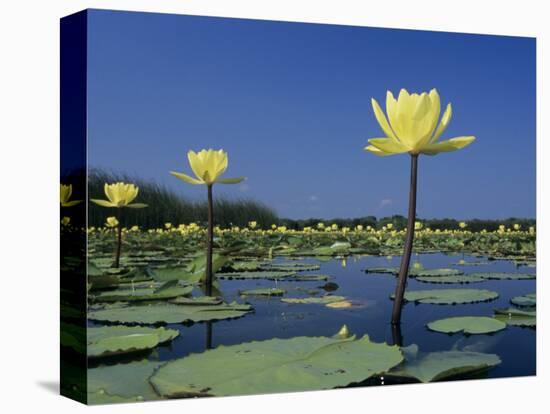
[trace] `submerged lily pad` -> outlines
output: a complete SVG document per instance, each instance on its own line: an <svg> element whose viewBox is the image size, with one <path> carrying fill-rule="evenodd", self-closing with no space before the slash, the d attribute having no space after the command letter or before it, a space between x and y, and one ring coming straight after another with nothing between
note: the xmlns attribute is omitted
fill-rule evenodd
<svg viewBox="0 0 550 414"><path fill-rule="evenodd" d="M425 383L445 380L449 378L487 370L501 363L500 358L495 354L491 354L463 351L448 351L425 353L418 352L418 345L412 345L402 349L405 358L405 362L387 374L389 377L411 378Z"/></svg>
<svg viewBox="0 0 550 414"><path fill-rule="evenodd" d="M127 302L136 301L151 301L167 299L171 299L180 296L190 295L194 287L190 286L174 286L163 290L152 288L128 289L122 289L113 291L103 292L98 295L94 296L94 300L100 302L110 302L123 301Z"/></svg>
<svg viewBox="0 0 550 414"><path fill-rule="evenodd" d="M530 294L529 294L513 297L510 302L514 305L516 306L523 307L536 307L536 293L532 293Z"/></svg>
<svg viewBox="0 0 550 414"><path fill-rule="evenodd" d="M151 385L148 380L155 370L161 366L162 362L144 360L142 361L125 364L120 364L109 366L101 366L97 368L92 368L87 371L88 381L88 404L106 404L124 402L131 402L151 400L157 400L160 398Z"/></svg>
<svg viewBox="0 0 550 414"><path fill-rule="evenodd" d="M486 279L479 277L468 275L458 275L454 276L427 276L415 277L418 282L426 283L447 284L462 284L477 283L486 281Z"/></svg>
<svg viewBox="0 0 550 414"><path fill-rule="evenodd" d="M296 304L325 304L344 301L346 299L344 296L330 295L324 295L326 296L319 297L297 298L287 298L281 299L282 302Z"/></svg>
<svg viewBox="0 0 550 414"><path fill-rule="evenodd" d="M169 362L154 373L150 381L159 394L167 398L198 396L221 396L329 389L365 380L373 376L387 371L401 362L403 357L398 347L385 344L371 342L367 335L360 339L336 337L296 337L288 339L274 339L219 347L200 354L193 354L177 360Z"/></svg>
<svg viewBox="0 0 550 414"><path fill-rule="evenodd" d="M325 305L327 308L338 309L344 309L353 307L353 303L347 300L343 300L343 301L332 302L328 303Z"/></svg>
<svg viewBox="0 0 550 414"><path fill-rule="evenodd" d="M245 296L281 296L286 292L284 289L276 288L257 288L259 289L254 289L239 291L240 295Z"/></svg>
<svg viewBox="0 0 550 414"><path fill-rule="evenodd" d="M514 326L536 328L536 311L530 311L511 308L507 309L499 309L495 310L495 318L509 325Z"/></svg>
<svg viewBox="0 0 550 414"><path fill-rule="evenodd" d="M410 290L405 292L404 299L409 302L414 302L428 304L466 304L480 302L490 301L499 297L498 293L493 291L481 289L436 289L432 290ZM391 295L392 299L395 295Z"/></svg>
<svg viewBox="0 0 550 414"><path fill-rule="evenodd" d="M89 320L108 322L138 324L162 324L211 321L226 319L237 318L243 316L247 313L252 311L252 306L234 302L229 304L224 303L217 305L188 305L166 304L154 304L146 306L114 307L90 312L88 316Z"/></svg>
<svg viewBox="0 0 550 414"><path fill-rule="evenodd" d="M257 272L240 272L220 273L216 273L216 277L220 279L234 279L238 280L245 279L259 279L276 280L290 278L296 276L296 272L278 271L259 271Z"/></svg>
<svg viewBox="0 0 550 414"><path fill-rule="evenodd" d="M103 327L89 327L87 330L87 351L89 357L94 358L125 354L147 350L155 348L158 345L170 341L179 335L179 331L161 327L156 329L145 327L111 326L105 326Z"/></svg>
<svg viewBox="0 0 550 414"><path fill-rule="evenodd" d="M470 276L480 277L485 279L492 280L528 280L537 278L535 274L519 273L492 272L478 272L476 273L471 273Z"/></svg>
<svg viewBox="0 0 550 414"><path fill-rule="evenodd" d="M463 317L454 317L437 320L427 324L428 329L433 331L451 334L461 332L467 335L476 334L485 334L497 332L506 328L506 324L491 317L477 316L467 316Z"/></svg>

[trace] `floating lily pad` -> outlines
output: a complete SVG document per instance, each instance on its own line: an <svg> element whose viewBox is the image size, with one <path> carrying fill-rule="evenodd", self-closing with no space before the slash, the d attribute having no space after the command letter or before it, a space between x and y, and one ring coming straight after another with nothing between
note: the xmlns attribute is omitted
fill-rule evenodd
<svg viewBox="0 0 550 414"><path fill-rule="evenodd" d="M103 366L96 368L92 368L87 371L88 381L88 404L106 404L124 402L131 402L151 400L157 400L160 398L147 379L163 364L160 362L144 360L127 364L119 364L111 366Z"/></svg>
<svg viewBox="0 0 550 414"><path fill-rule="evenodd" d="M367 335L360 339L336 337L298 337L287 339L274 339L221 347L198 354L193 354L177 360L169 362L154 373L150 381L159 394L167 398L197 396L221 396L329 389L343 386L364 380L388 370L400 363L403 357L398 347L385 344L371 342Z"/></svg>
<svg viewBox="0 0 550 414"><path fill-rule="evenodd" d="M500 358L495 354L491 354L463 351L449 351L425 353L418 352L418 345L412 345L402 349L406 361L386 375L392 377L411 378L425 383L445 380L450 378L487 370L501 363Z"/></svg>
<svg viewBox="0 0 550 414"><path fill-rule="evenodd" d="M239 291L240 295L245 296L281 296L286 292L284 289L274 288L257 288L259 289L254 289Z"/></svg>
<svg viewBox="0 0 550 414"><path fill-rule="evenodd" d="M100 302L110 302L123 301L127 302L136 301L151 301L168 299L191 294L193 287L191 286L175 286L159 291L153 288L131 289L122 289L113 291L103 292L98 295L94 296L94 300Z"/></svg>
<svg viewBox="0 0 550 414"><path fill-rule="evenodd" d="M511 308L507 309L499 309L495 310L495 318L509 325L514 326L536 328L536 311L530 311Z"/></svg>
<svg viewBox="0 0 550 414"><path fill-rule="evenodd" d="M460 262L453 263L453 265L460 266L476 266L489 265L489 262L477 261L469 261L471 262L465 261L458 261Z"/></svg>
<svg viewBox="0 0 550 414"><path fill-rule="evenodd" d="M181 305L192 305L199 306L218 305L223 303L222 298L218 297L205 296L193 297L189 297L181 296L169 301L170 303Z"/></svg>
<svg viewBox="0 0 550 414"><path fill-rule="evenodd" d="M454 317L437 320L426 324L428 328L433 331L451 334L461 332L467 335L476 334L485 334L497 332L506 328L506 324L493 318L481 316L482 317L470 316L463 317Z"/></svg>
<svg viewBox="0 0 550 414"><path fill-rule="evenodd" d="M463 270L444 268L438 268L434 269L409 269L409 277L437 277L454 276L461 275L465 272L461 271Z"/></svg>
<svg viewBox="0 0 550 414"><path fill-rule="evenodd" d="M102 327L91 327L87 329L87 347L88 357L95 358L138 352L155 348L158 345L170 341L179 335L179 331L161 327L156 329L145 327L111 326L106 326Z"/></svg>
<svg viewBox="0 0 550 414"><path fill-rule="evenodd" d="M257 271L264 267L269 265L271 263L268 261L261 261L251 260L249 261L235 261L231 263L230 268L234 271L240 272L245 271Z"/></svg>
<svg viewBox="0 0 550 414"><path fill-rule="evenodd" d="M281 299L282 302L296 304L325 304L342 301L346 299L344 296L330 295L324 295L326 296L319 297L297 298L287 298Z"/></svg>
<svg viewBox="0 0 550 414"><path fill-rule="evenodd" d="M338 309L342 309L349 308L353 307L353 303L347 300L343 300L343 301L332 302L328 303L325 305L327 308Z"/></svg>
<svg viewBox="0 0 550 414"><path fill-rule="evenodd" d="M325 281L329 279L329 275L315 274L299 274L289 279L286 280L290 281Z"/></svg>
<svg viewBox="0 0 550 414"><path fill-rule="evenodd" d="M371 268L366 268L364 271L367 273L372 273L391 274L397 274L399 269L394 267L373 267Z"/></svg>
<svg viewBox="0 0 550 414"><path fill-rule="evenodd" d="M493 272L478 272L476 273L471 273L470 276L480 277L485 279L492 280L528 280L536 278L535 274L517 273Z"/></svg>
<svg viewBox="0 0 550 414"><path fill-rule="evenodd" d="M175 267L157 268L153 271L153 275L155 280L161 282L165 282L173 280L181 280L191 284L199 282L202 276L201 272L197 273L193 273L189 271L188 267L178 266L180 267Z"/></svg>
<svg viewBox="0 0 550 414"><path fill-rule="evenodd" d="M212 305L188 305L166 304L155 304L144 306L114 307L90 312L88 316L89 320L108 322L138 324L164 324L190 322L198 322L237 318L243 316L247 313L253 311L250 305L233 303L228 304Z"/></svg>
<svg viewBox="0 0 550 414"><path fill-rule="evenodd" d="M510 302L514 305L516 306L523 307L536 307L536 294L534 293L530 293L532 294L529 294L513 297Z"/></svg>
<svg viewBox="0 0 550 414"><path fill-rule="evenodd" d="M465 304L489 301L496 299L499 296L497 292L481 289L435 289L433 290L409 290L405 292L404 299L409 302L414 302L428 304Z"/></svg>
<svg viewBox="0 0 550 414"><path fill-rule="evenodd" d="M296 276L296 272L278 271L261 271L257 272L242 272L220 273L216 273L216 277L220 279L238 279L236 280L245 279L258 279L277 280L281 279L290 278Z"/></svg>
<svg viewBox="0 0 550 414"><path fill-rule="evenodd" d="M279 263L275 264L271 264L262 267L264 270L275 271L293 272L304 271L311 271L320 269L320 265L315 264L303 263Z"/></svg>
<svg viewBox="0 0 550 414"><path fill-rule="evenodd" d="M462 284L477 283L486 281L486 279L479 277L468 275L458 275L454 276L427 276L415 277L418 282L426 283L447 284Z"/></svg>

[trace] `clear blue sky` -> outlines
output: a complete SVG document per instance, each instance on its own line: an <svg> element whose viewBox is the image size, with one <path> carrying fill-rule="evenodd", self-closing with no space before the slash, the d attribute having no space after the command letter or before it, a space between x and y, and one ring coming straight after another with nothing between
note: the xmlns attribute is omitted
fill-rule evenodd
<svg viewBox="0 0 550 414"><path fill-rule="evenodd" d="M274 208L283 217L295 218L318 217L323 218L405 214L407 209L409 157L405 155L380 158L362 151L368 138L382 136L369 104L372 96L383 104L387 88L397 93L402 86L411 91L426 91L436 86L444 104L451 101L455 117L442 138L474 134L478 140L464 151L419 159L419 217L492 218L535 217L535 160L536 132L535 39L461 34L154 14L100 11L96 9L89 14L89 165L114 170L157 181L191 198L205 197L205 188L184 184L168 174L168 170L188 171L187 149L222 148L229 152L228 176L248 176L244 185L217 186L214 192L228 196L255 198Z"/></svg>

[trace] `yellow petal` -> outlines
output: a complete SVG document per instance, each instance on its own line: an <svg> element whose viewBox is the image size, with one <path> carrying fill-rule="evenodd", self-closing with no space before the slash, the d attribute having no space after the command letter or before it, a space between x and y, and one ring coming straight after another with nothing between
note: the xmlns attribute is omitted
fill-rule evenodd
<svg viewBox="0 0 550 414"><path fill-rule="evenodd" d="M395 140L390 138L373 138L368 140L369 144L377 148L383 152L389 154L397 154L407 152L410 150L406 146Z"/></svg>
<svg viewBox="0 0 550 414"><path fill-rule="evenodd" d="M204 162L205 150L198 152L198 154L193 151L188 151L188 159L190 166L197 178L203 180L204 170Z"/></svg>
<svg viewBox="0 0 550 414"><path fill-rule="evenodd" d="M91 199L92 202L103 207L108 207L112 208L113 207L117 207L117 205L113 203L106 200L95 199Z"/></svg>
<svg viewBox="0 0 550 414"><path fill-rule="evenodd" d="M371 102L375 116L381 128L388 138L389 137L397 139L386 118L386 117L378 103L373 97Z"/></svg>
<svg viewBox="0 0 550 414"><path fill-rule="evenodd" d="M205 184L205 183L202 179L200 180L191 177L185 174L172 171L170 171L170 174L180 179L181 180L190 184L198 185Z"/></svg>
<svg viewBox="0 0 550 414"><path fill-rule="evenodd" d="M445 130L449 124L451 120L452 116L452 107L451 103L449 103L446 108L446 109L436 130L433 136L430 141L430 143L433 143L437 141L437 140Z"/></svg>
<svg viewBox="0 0 550 414"><path fill-rule="evenodd" d="M435 155L441 152L450 152L462 149L470 144L475 140L475 136L465 136L463 137L458 137L447 140L441 142L430 144L422 149L421 153L428 155Z"/></svg>
<svg viewBox="0 0 550 414"><path fill-rule="evenodd" d="M387 156L392 155L394 154L386 153L371 145L369 145L365 147L364 146L364 150L378 156Z"/></svg>

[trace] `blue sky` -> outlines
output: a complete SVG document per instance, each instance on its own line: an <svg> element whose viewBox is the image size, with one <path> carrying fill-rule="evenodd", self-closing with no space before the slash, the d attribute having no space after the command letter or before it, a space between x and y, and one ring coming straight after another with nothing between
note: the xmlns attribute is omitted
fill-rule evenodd
<svg viewBox="0 0 550 414"><path fill-rule="evenodd" d="M91 10L89 17L88 104L89 166L119 171L159 182L191 198L205 197L205 188L185 184L168 174L170 170L189 172L186 154L189 149L224 148L229 154L228 176L248 176L244 185L217 186L214 194L259 199L276 210L284 218L317 218L406 215L408 192L409 157L405 155L380 158L362 151L369 138L382 136L369 102L373 96L385 107L385 90L426 91L436 86L444 103L453 103L453 121L441 139L474 134L478 140L462 151L419 159L418 213L419 217L494 218L535 217L536 82L535 39L341 26Z"/></svg>

